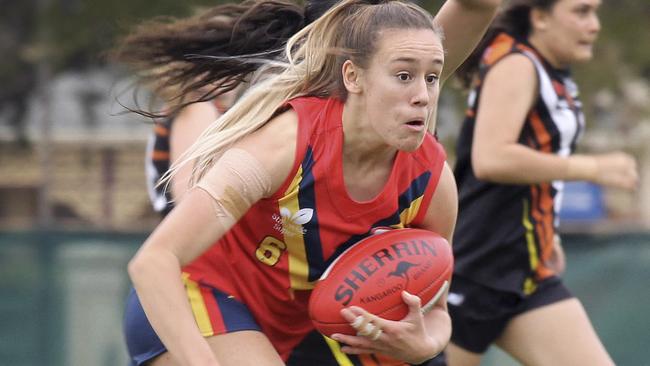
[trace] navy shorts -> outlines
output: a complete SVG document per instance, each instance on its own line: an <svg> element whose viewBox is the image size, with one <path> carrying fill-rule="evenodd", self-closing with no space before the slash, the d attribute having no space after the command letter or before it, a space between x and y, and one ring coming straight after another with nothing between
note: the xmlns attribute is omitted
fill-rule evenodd
<svg viewBox="0 0 650 366"><path fill-rule="evenodd" d="M542 281L531 295L524 297L518 294L496 290L454 275L451 285L448 301L449 312L452 320L452 335L451 339L453 343L471 352L482 354L501 335L507 324L514 317L527 311L574 297L559 278L555 277Z"/></svg>
<svg viewBox="0 0 650 366"><path fill-rule="evenodd" d="M260 328L245 305L217 289L186 280L186 289L193 313L202 335L206 337L214 335L244 330L256 330L260 332ZM131 366L140 366L167 351L151 326L146 316L135 291L132 288L127 299L124 323L124 332Z"/></svg>

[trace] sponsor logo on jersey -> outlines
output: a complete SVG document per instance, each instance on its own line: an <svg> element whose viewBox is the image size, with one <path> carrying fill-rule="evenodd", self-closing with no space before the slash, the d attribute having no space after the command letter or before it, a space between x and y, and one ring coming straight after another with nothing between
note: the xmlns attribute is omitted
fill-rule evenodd
<svg viewBox="0 0 650 366"><path fill-rule="evenodd" d="M308 231L302 227L312 220L313 214L313 208L303 208L294 213L289 209L285 207L280 207L280 215L276 214L271 215L274 222L274 229L284 235L285 237L303 235Z"/></svg>

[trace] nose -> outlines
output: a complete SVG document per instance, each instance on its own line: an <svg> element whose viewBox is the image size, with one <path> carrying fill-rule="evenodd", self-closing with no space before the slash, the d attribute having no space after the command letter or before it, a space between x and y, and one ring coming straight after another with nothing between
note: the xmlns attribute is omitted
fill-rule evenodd
<svg viewBox="0 0 650 366"><path fill-rule="evenodd" d="M599 18L597 13L596 12L592 12L589 21L589 28L592 33L597 33L601 30L601 26Z"/></svg>
<svg viewBox="0 0 650 366"><path fill-rule="evenodd" d="M429 104L430 98L429 89L427 84L425 80L421 80L414 83L413 88L413 93L411 99L411 104L418 106L425 106Z"/></svg>

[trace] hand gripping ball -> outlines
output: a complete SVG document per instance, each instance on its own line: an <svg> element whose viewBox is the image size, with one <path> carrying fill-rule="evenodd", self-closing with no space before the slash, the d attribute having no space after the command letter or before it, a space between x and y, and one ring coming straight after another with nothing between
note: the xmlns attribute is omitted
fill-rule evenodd
<svg viewBox="0 0 650 366"><path fill-rule="evenodd" d="M360 241L341 254L329 267L316 284L309 301L309 314L315 327L326 336L336 333L355 335L356 331L340 314L341 309L351 306L358 306L380 317L390 320L401 320L408 314L408 308L401 296L402 290L421 297L423 313L430 310L447 288L453 271L453 254L450 244L442 237L434 232L418 229L395 229L368 237Z"/></svg>

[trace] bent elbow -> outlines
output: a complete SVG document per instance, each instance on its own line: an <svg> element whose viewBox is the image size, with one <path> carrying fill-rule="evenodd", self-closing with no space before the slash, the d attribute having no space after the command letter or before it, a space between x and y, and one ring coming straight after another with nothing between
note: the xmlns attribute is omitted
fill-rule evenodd
<svg viewBox="0 0 650 366"><path fill-rule="evenodd" d="M134 285L143 284L152 284L164 277L168 279L170 274L174 276L180 276L181 266L177 258L171 253L165 250L154 249L145 245L127 264L127 271L130 278Z"/></svg>
<svg viewBox="0 0 650 366"><path fill-rule="evenodd" d="M138 253L128 262L127 269L128 274L132 282L135 283L147 272L147 261L143 258L142 253Z"/></svg>
<svg viewBox="0 0 650 366"><path fill-rule="evenodd" d="M491 176L488 170L482 168L476 167L474 167L474 175L476 178L476 179L484 181L489 181Z"/></svg>
<svg viewBox="0 0 650 366"><path fill-rule="evenodd" d="M487 159L478 158L474 158L472 164L473 172L476 178L483 181L494 182L499 181L501 174L498 164Z"/></svg>

